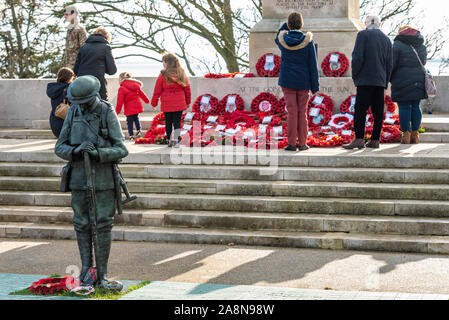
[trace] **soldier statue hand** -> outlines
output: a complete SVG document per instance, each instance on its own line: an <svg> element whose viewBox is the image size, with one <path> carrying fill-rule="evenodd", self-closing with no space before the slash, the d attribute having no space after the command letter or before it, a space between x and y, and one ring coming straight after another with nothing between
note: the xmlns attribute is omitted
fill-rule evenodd
<svg viewBox="0 0 449 320"><path fill-rule="evenodd" d="M94 144L90 142L84 142L74 150L74 154L78 155L82 153L83 152L89 152L95 150L96 152Z"/></svg>
<svg viewBox="0 0 449 320"><path fill-rule="evenodd" d="M91 150L87 151L92 159L97 160L99 159L99 154L97 150L95 149L93 150Z"/></svg>

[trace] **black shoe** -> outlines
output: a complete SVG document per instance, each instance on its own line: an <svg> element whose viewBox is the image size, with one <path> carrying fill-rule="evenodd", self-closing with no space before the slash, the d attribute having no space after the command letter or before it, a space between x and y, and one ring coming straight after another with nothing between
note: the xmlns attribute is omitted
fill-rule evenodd
<svg viewBox="0 0 449 320"><path fill-rule="evenodd" d="M298 149L300 151L305 151L311 148L306 144L306 145L299 146Z"/></svg>
<svg viewBox="0 0 449 320"><path fill-rule="evenodd" d="M286 151L296 151L297 148L295 147L297 146L289 145L283 149Z"/></svg>

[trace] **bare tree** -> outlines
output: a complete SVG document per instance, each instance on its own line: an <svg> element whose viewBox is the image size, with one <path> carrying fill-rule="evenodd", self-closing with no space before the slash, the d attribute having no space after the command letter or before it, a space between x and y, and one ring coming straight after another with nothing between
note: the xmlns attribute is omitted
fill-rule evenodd
<svg viewBox="0 0 449 320"><path fill-rule="evenodd" d="M34 78L48 76L54 74L60 64L62 49L61 49L58 26L51 10L56 4L56 0L46 0L42 1L30 0L4 0L0 5L0 77L5 78Z"/></svg>
<svg viewBox="0 0 449 320"><path fill-rule="evenodd" d="M182 58L191 74L195 74L199 68L201 72L210 71L221 71L225 68L230 72L235 72L248 67L248 35L251 28L260 18L262 0L253 0L241 3L229 0L152 0L132 1L128 0L106 1L94 1L86 0L81 2L89 3L92 7L92 11L83 13L113 28L118 38L124 39L121 43L115 44L113 48L125 48L131 46L138 48L140 52L130 54L160 61L160 52L172 51ZM199 47L204 48L201 56L197 54ZM193 48L196 49L195 54L191 54Z"/></svg>

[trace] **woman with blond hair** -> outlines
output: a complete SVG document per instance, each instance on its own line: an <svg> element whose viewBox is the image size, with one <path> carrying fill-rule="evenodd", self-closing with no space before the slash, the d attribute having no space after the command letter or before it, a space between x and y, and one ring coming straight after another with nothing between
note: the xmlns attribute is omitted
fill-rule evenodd
<svg viewBox="0 0 449 320"><path fill-rule="evenodd" d="M77 56L73 72L74 71L77 76L91 75L96 77L101 83L100 95L103 100L107 100L107 82L105 78L105 74L113 75L118 71L112 54L112 50L110 45L111 37L108 31L102 27L98 27L88 38L85 43L81 48Z"/></svg>
<svg viewBox="0 0 449 320"><path fill-rule="evenodd" d="M156 82L151 104L152 104L154 110L161 99L161 111L164 112L166 125L166 135L169 147L179 147L179 138L181 126L181 120L183 111L190 107L191 101L191 92L190 83L188 78L178 59L174 54L167 53L162 56L162 61L164 69L161 72Z"/></svg>
<svg viewBox="0 0 449 320"><path fill-rule="evenodd" d="M424 39L419 31L409 26L400 26L398 36L395 38L393 46L393 71L391 79L392 100L399 104L399 115L401 128L403 133L402 140L402 144L415 144L419 143L419 129L421 125L422 118L422 114L420 106L420 100L428 98L425 88L425 74L422 65L426 65L427 53L426 45L424 47Z"/></svg>

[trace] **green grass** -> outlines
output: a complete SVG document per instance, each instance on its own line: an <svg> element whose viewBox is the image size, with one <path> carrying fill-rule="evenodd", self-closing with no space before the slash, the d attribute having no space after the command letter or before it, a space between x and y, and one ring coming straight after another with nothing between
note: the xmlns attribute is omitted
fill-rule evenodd
<svg viewBox="0 0 449 320"><path fill-rule="evenodd" d="M95 288L95 292L87 296L78 295L69 291L64 292L55 294L49 294L48 296L70 297L86 299L109 300L116 300L131 292L139 289L149 284L151 281L144 281L134 286L130 286L127 291L119 292L108 290L101 288ZM9 295L36 296L37 295L30 291L28 287L25 289L14 292L9 293Z"/></svg>

